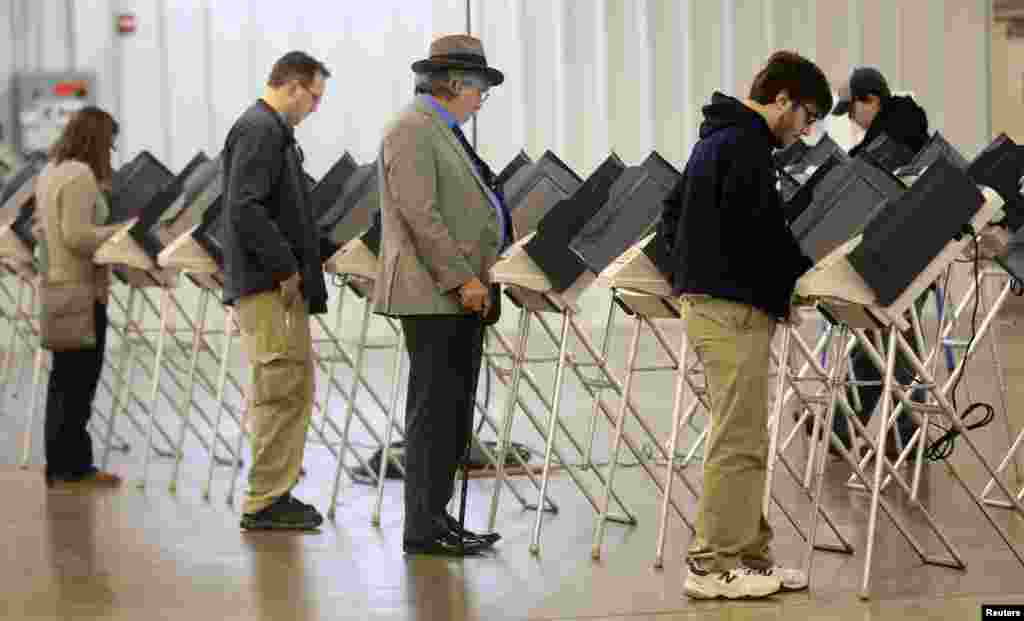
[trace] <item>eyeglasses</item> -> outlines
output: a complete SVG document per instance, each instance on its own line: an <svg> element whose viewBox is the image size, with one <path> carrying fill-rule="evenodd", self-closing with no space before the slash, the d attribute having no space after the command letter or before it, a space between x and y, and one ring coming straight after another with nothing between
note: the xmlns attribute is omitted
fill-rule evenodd
<svg viewBox="0 0 1024 621"><path fill-rule="evenodd" d="M798 103L797 106L803 108L806 114L807 124L808 126L812 125L821 120L822 117L815 114L808 108L806 104L802 103Z"/></svg>
<svg viewBox="0 0 1024 621"><path fill-rule="evenodd" d="M479 91L481 103L486 102L490 95L489 90L490 90L490 86L486 80L473 77L463 78L462 82L463 86L467 86L475 88Z"/></svg>
<svg viewBox="0 0 1024 621"><path fill-rule="evenodd" d="M323 96L323 93L318 94L312 91L310 87L300 82L297 83L310 94L314 104L314 106L319 106L320 103Z"/></svg>

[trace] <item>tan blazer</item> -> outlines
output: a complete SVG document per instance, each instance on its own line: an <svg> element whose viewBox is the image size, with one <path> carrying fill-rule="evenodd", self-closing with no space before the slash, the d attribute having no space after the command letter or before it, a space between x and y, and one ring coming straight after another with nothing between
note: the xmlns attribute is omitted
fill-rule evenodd
<svg viewBox="0 0 1024 621"><path fill-rule="evenodd" d="M93 264L92 257L101 244L116 230L117 226L102 226L95 224L96 205L100 190L91 168L82 162L68 160L58 165L48 164L40 174L35 187L36 204L46 241L47 253L47 278L52 282L86 282L92 284L98 301L105 302L109 288L109 269Z"/></svg>
<svg viewBox="0 0 1024 621"><path fill-rule="evenodd" d="M488 286L490 269L497 260L501 235L497 215L485 192L484 185L472 162L454 134L430 103L417 98L386 128L378 160L382 229L378 273L374 294L375 312L387 315L468 314L459 302L458 287L475 276Z"/></svg>

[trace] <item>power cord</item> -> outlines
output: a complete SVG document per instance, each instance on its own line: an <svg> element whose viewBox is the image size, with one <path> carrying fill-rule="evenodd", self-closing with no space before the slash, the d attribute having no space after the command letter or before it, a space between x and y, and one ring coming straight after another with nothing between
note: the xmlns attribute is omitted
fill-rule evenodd
<svg viewBox="0 0 1024 621"><path fill-rule="evenodd" d="M950 392L950 399L955 415L960 409L957 402L957 395L962 379L966 375L968 363L972 354L972 348L977 336L977 318L982 293L980 278L980 242L972 227L968 224L965 232L971 234L974 245L973 268L974 278L978 288L975 295L971 318L971 335L966 345L961 371L958 375ZM947 428L936 423L930 423L935 427L943 431L943 435L925 447L924 456L930 461L946 460L955 450L955 440L962 433L954 428ZM991 404L984 402L977 402L968 406L960 418L963 423L972 412L980 409L986 412L980 420L974 423L963 425L968 432L986 426L994 420L995 410ZM945 291L947 290L951 272L947 271Z"/></svg>

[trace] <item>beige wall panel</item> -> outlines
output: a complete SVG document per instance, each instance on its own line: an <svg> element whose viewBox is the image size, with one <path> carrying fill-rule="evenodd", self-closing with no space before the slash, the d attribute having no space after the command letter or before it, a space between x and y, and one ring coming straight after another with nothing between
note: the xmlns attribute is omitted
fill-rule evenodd
<svg viewBox="0 0 1024 621"><path fill-rule="evenodd" d="M850 19L849 2L827 2L816 11L816 20L817 36L822 43L816 47L817 53L812 59L817 63L832 84L837 84L848 75L852 62L849 55L849 29Z"/></svg>
<svg viewBox="0 0 1024 621"><path fill-rule="evenodd" d="M654 88L656 121L655 148L669 161L678 166L682 164L688 155L699 112L690 102L693 65L688 56L691 52L687 37L692 26L692 3L686 0L675 2L657 2L653 18L658 26L653 29L654 47Z"/></svg>
<svg viewBox="0 0 1024 621"><path fill-rule="evenodd" d="M994 135L1004 132L1016 142L1024 142L1024 40L1007 40L1005 34L1005 24L997 24L992 36L992 64L991 68L992 100L992 130Z"/></svg>
<svg viewBox="0 0 1024 621"><path fill-rule="evenodd" d="M878 68L893 84L901 84L903 79L901 55L902 55L902 12L899 7L900 3L889 0L861 0L863 9L863 35L862 64Z"/></svg>
<svg viewBox="0 0 1024 621"><path fill-rule="evenodd" d="M735 94L744 98L748 95L753 78L773 51L771 42L766 36L764 22L772 17L768 12L772 7L764 2L749 0L736 0L735 14L736 19L735 32L736 51L735 58Z"/></svg>
<svg viewBox="0 0 1024 621"><path fill-rule="evenodd" d="M699 114L699 108L710 101L712 93L716 91L730 91L729 86L722 83L722 69L720 49L721 33L721 8L718 2L698 1L693 3L695 25L692 42L692 49L694 54L693 99Z"/></svg>
<svg viewBox="0 0 1024 621"><path fill-rule="evenodd" d="M967 155L973 155L987 144L986 128L988 111L988 82L986 69L985 44L988 33L986 22L988 15L983 2L971 0L946 0L945 23L945 40L960 42L955 51L951 48L945 54L942 66L937 68L945 78L942 85L941 118L945 135Z"/></svg>

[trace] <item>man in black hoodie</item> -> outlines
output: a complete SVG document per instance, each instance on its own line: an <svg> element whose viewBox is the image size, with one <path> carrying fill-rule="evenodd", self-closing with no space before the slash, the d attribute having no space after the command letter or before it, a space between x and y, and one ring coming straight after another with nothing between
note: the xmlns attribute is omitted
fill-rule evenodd
<svg viewBox="0 0 1024 621"><path fill-rule="evenodd" d="M705 370L711 404L711 427L704 464L704 484L696 522L696 534L687 554L689 569L683 590L696 598L764 597L781 590L807 588L804 572L776 567L769 551L772 531L762 512L769 445L768 420L770 345L777 322L788 320L796 279L812 266L791 235L783 214L772 157L773 150L793 143L833 106L831 91L823 72L812 62L792 52L776 52L754 80L748 99L742 101L716 92L705 108L699 136L681 179L665 201L659 232L659 264L669 277L675 294L681 296L686 334Z"/></svg>
<svg viewBox="0 0 1024 621"><path fill-rule="evenodd" d="M852 73L847 84L839 90L839 100L831 113L837 116L848 115L849 119L865 131L865 136L849 153L852 158L883 133L893 140L902 144L915 154L929 141L928 122L924 109L909 96L893 96L885 78L876 68L858 67ZM882 381L881 374L864 349L858 345L850 355L854 375L858 381ZM883 391L880 385L857 387L861 407L857 417L866 425L875 409ZM909 414L901 414L895 423L902 445L906 445L918 427ZM909 384L914 375L911 365L901 355L896 359L895 380L902 384ZM845 446L850 447L850 433L846 418L837 410L832 428ZM891 438L887 443L887 456L893 460L897 455L897 446ZM917 302L919 312L927 297L927 292ZM911 334L906 334L909 343L916 343ZM837 454L834 449L830 449L833 455Z"/></svg>

